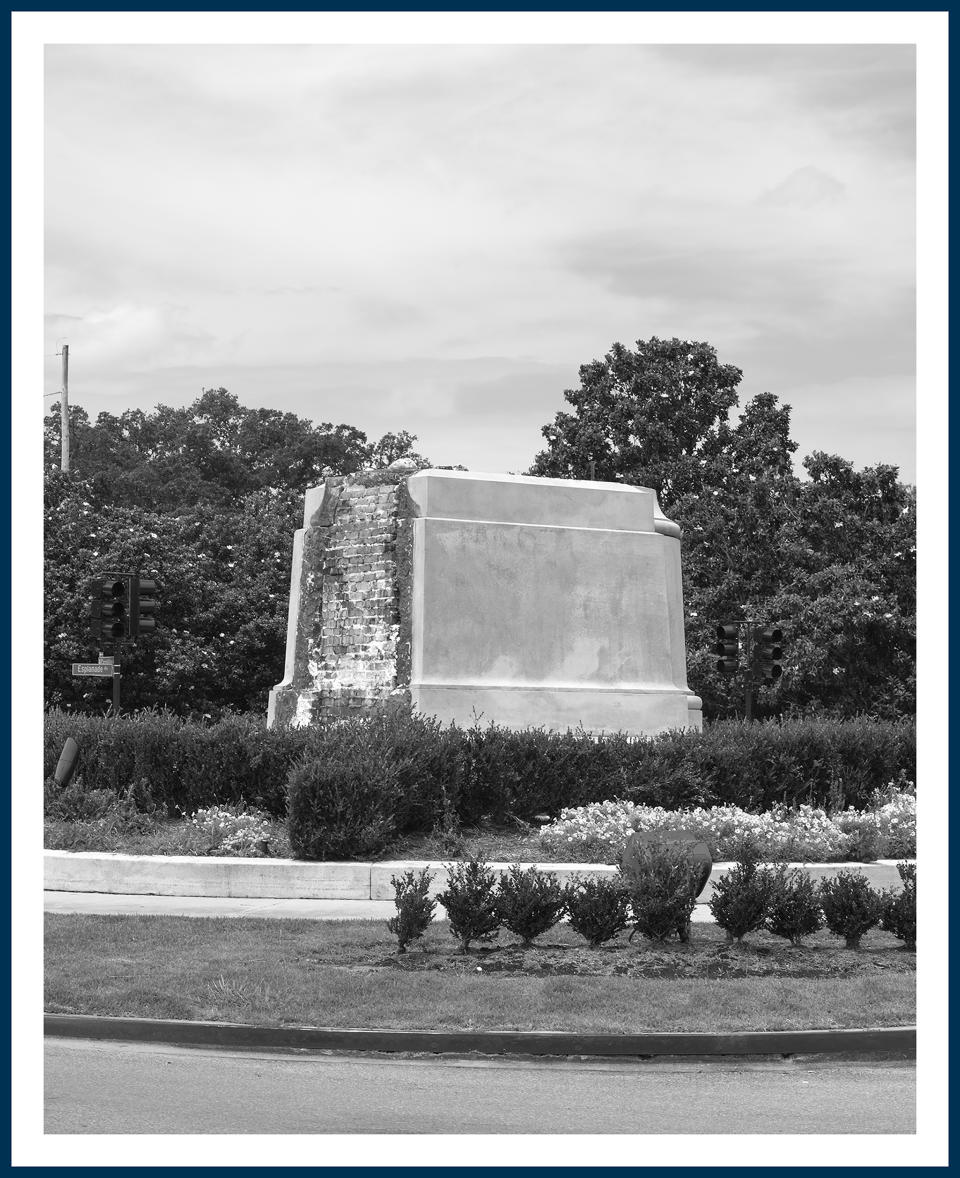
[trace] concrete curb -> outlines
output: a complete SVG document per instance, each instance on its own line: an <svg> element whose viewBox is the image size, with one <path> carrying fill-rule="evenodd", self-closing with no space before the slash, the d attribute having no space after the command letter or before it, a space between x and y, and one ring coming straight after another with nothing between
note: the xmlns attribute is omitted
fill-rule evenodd
<svg viewBox="0 0 960 1178"><path fill-rule="evenodd" d="M436 872L430 892L434 895L445 887L444 863L437 861L334 862L307 862L285 859L183 856L139 856L92 852L46 851L44 855L44 891L145 895L277 899L393 900L391 876L405 870L429 867ZM901 888L895 860L881 860L874 863L798 864L817 880L843 869L860 870L874 888ZM566 882L574 875L595 876L614 875L616 867L602 864L540 864ZM709 882L697 902L708 903L714 882L733 865L729 863L715 863ZM507 863L491 863L495 870L506 870Z"/></svg>
<svg viewBox="0 0 960 1178"><path fill-rule="evenodd" d="M693 1033L583 1034L574 1032L369 1030L263 1026L193 1021L56 1014L44 1014L44 1036L179 1045L324 1051L352 1051L457 1054L472 1052L491 1054L596 1056L689 1056L791 1054L891 1053L916 1057L916 1027L722 1033Z"/></svg>

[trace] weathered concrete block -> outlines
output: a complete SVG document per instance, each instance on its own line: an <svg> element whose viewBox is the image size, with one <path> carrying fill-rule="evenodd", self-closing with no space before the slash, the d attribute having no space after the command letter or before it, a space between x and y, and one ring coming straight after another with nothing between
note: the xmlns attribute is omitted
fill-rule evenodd
<svg viewBox="0 0 960 1178"><path fill-rule="evenodd" d="M304 529L295 542L285 679L271 694L269 721L308 722L327 707L333 689L362 690L367 705L407 692L413 707L442 720L470 724L475 717L509 726L650 734L670 728L701 727L700 700L687 688L680 569L679 529L661 513L653 490L614 484L434 470L413 473L399 468L332 481L312 491Z"/></svg>

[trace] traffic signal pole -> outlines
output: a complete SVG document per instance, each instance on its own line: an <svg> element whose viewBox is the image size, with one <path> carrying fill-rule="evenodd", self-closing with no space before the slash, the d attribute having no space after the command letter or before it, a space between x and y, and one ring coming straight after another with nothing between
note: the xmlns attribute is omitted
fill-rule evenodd
<svg viewBox="0 0 960 1178"><path fill-rule="evenodd" d="M122 644L117 642L114 654L114 667L112 679L112 711L117 716L120 712L121 659Z"/></svg>
<svg viewBox="0 0 960 1178"><path fill-rule="evenodd" d="M61 418L61 470L68 473L70 469L69 411L68 400L68 384L69 350L68 344L64 344L61 349L62 363Z"/></svg>

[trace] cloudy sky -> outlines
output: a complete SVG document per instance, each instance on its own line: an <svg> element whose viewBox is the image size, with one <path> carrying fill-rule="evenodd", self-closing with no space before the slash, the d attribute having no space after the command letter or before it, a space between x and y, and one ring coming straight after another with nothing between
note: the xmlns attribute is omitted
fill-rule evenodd
<svg viewBox="0 0 960 1178"><path fill-rule="evenodd" d="M158 46L51 46L45 57L46 392L60 388L58 347L70 344L70 399L90 412L191 402L206 387L227 386L244 404L292 410L315 421L347 422L374 436L408 428L432 461L491 471L525 470L582 363L649 335L706 340L743 372L742 399L768 389L791 405L800 454L822 448L865 463L894 462L914 481L914 51L912 46Z"/></svg>

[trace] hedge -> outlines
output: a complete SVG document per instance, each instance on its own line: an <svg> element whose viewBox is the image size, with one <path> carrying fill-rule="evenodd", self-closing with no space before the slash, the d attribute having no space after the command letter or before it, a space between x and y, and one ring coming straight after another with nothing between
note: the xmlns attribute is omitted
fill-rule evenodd
<svg viewBox="0 0 960 1178"><path fill-rule="evenodd" d="M730 803L760 813L777 804L811 803L831 809L868 807L874 790L899 777L915 780L915 725L904 721L840 720L770 721L748 725L733 721L716 722L702 732L676 731L649 738L510 730L495 726L462 729L398 710L305 728L267 728L262 716L232 715L213 724L187 721L160 710L118 716L83 716L55 710L45 716L45 776L51 776L66 738L72 735L81 748L79 771L84 787L122 792L142 781L155 804L174 814L217 803L242 801L280 816L286 813L288 778L295 764L320 761L328 773L341 764L375 783L389 761L396 800L392 823L397 832L429 829L445 815L470 825L485 816L529 818L615 797L672 809Z"/></svg>

